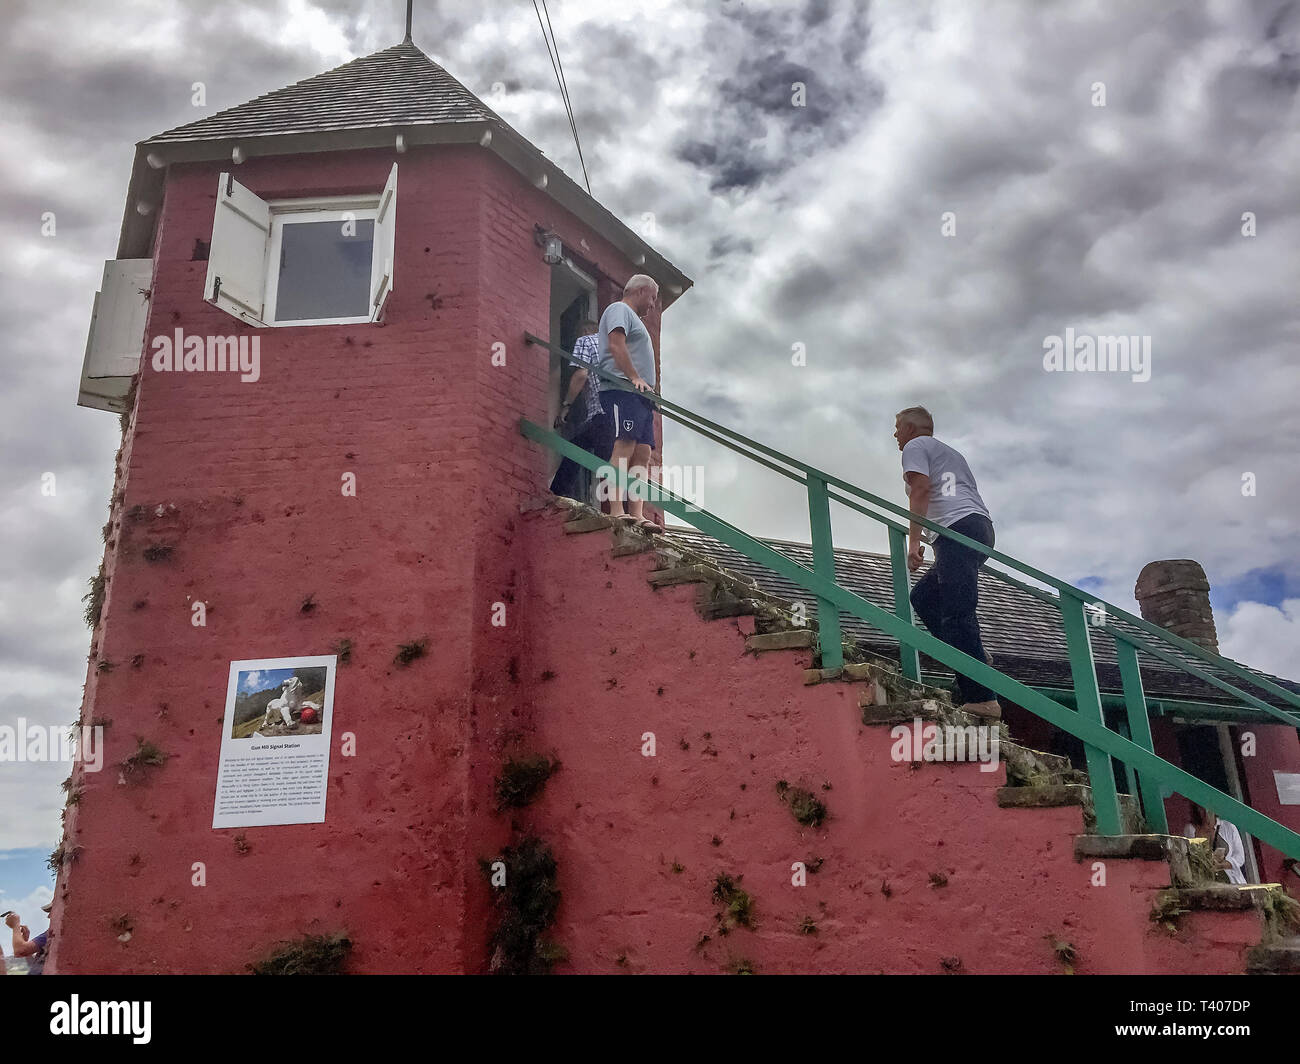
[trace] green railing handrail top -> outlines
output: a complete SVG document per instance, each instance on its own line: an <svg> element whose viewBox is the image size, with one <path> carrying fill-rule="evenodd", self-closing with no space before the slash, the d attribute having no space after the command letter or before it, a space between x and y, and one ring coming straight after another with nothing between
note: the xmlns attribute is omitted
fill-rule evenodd
<svg viewBox="0 0 1300 1064"><path fill-rule="evenodd" d="M853 614L947 666L961 672L1097 750L1120 760L1164 786L1215 812L1249 834L1291 856L1300 858L1300 834L1237 800L1079 712L1070 709L988 665L960 651L801 564L661 486L627 473L627 483L656 492L656 501L666 511L718 538L778 574L789 578L838 609ZM520 433L595 473L609 464L553 432L523 418L519 422Z"/></svg>
<svg viewBox="0 0 1300 1064"><path fill-rule="evenodd" d="M1275 695L1290 705L1300 708L1300 695L1277 684L1272 680L1161 628L1071 584L974 540L935 523L822 470L737 433L655 393L643 393L660 407L696 421L734 441L802 471L806 477L812 477L922 526L935 533L985 555L1053 588L1092 606L1099 606L1142 631L1172 645L1180 651ZM601 379L627 390L626 380L574 357L567 351L525 331L526 343L546 348L553 356L597 374ZM858 512L889 524L886 518L854 505ZM1132 642L1128 633L1115 629L1112 636ZM1278 709L1260 701L1258 705L1275 714ZM1238 696L1247 701L1254 699L1249 693L1237 691Z"/></svg>

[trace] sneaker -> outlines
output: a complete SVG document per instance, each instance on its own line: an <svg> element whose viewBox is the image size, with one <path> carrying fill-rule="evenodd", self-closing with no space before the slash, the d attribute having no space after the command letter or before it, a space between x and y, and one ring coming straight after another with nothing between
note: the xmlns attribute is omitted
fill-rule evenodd
<svg viewBox="0 0 1300 1064"><path fill-rule="evenodd" d="M992 719L1001 719L1001 704L996 700L974 703L964 703L958 708L963 712L976 716Z"/></svg>

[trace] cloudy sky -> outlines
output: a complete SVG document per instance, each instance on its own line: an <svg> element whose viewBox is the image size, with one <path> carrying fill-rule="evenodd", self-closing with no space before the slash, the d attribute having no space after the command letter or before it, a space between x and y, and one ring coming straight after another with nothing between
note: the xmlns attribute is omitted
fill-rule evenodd
<svg viewBox="0 0 1300 1064"><path fill-rule="evenodd" d="M1195 557L1210 574L1223 650L1257 667L1300 679L1300 299L1300 3L1283 0L1020 2L641 0L551 0L551 12L595 196L652 242L697 283L664 317L664 395L901 502L892 413L919 402L935 412L938 435L967 452L1007 551L1130 608L1136 573L1149 559ZM402 37L402 0L7 1L0 174L5 382L0 475L0 722L65 723L77 718L89 642L80 600L98 564L119 429L115 416L74 406L91 304L105 259L114 255L135 141L396 43ZM417 0L414 40L576 178L579 164L529 0ZM0 764L0 908L18 907L35 931L50 887L40 859L58 843L63 765ZM801 540L808 534L801 500L773 477L668 428L667 460L705 466L705 505L759 533ZM1122 373L1045 372L1044 339L1065 332L1151 337L1150 380ZM866 524L837 519L842 543L879 548ZM206 107L191 105L193 82L206 85ZM52 472L57 492L41 495L41 474ZM54 236L41 235L46 211L57 219ZM1256 495L1243 495L1243 473L1254 473Z"/></svg>

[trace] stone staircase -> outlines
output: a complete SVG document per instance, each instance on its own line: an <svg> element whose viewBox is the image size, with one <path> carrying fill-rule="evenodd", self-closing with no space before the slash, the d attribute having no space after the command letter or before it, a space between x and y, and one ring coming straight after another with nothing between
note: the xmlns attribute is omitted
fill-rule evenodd
<svg viewBox="0 0 1300 1064"><path fill-rule="evenodd" d="M1215 881L1209 840L1149 834L1134 795L1119 795L1126 835L1097 836L1088 776L1065 757L1028 748L1015 742L1004 723L999 722L999 755L1007 777L995 794L1000 808L1020 811L1078 805L1083 830L1074 840L1075 861L1164 861L1169 869L1169 886L1158 894L1150 916L1173 931L1179 917L1192 912L1257 914L1261 941L1248 952L1245 964L1248 974L1300 974L1300 904L1279 884L1238 886ZM601 512L572 500L551 498L541 504L566 511L564 533L571 535L612 532L611 556L617 558L654 553L654 565L646 579L653 589L696 584L695 611L703 620L748 619L745 653L757 655L796 650L812 653L817 666L818 633L816 620L801 618L799 605L765 592L752 578L725 570L666 531L654 534L618 525ZM846 641L844 648L845 665L840 669L804 668L803 684L848 683L860 686L859 703L863 725L890 728L915 721L960 729L988 725L992 722L959 711L947 690L906 679L893 663Z"/></svg>

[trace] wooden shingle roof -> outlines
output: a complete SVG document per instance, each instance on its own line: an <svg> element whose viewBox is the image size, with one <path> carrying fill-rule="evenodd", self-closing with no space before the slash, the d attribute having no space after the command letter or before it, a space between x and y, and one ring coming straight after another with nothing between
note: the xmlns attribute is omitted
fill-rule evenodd
<svg viewBox="0 0 1300 1064"><path fill-rule="evenodd" d="M554 201L607 240L634 265L660 282L665 308L692 285L692 280L587 192L453 76L409 40L245 102L138 142L118 248L117 258L149 257L167 169L171 164L233 160L236 165L246 157L383 148L397 151L434 145L475 145L489 149Z"/></svg>
<svg viewBox="0 0 1300 1064"><path fill-rule="evenodd" d="M150 144L365 129L489 121L506 124L473 93L409 41L404 42L195 121L161 133L145 142Z"/></svg>

